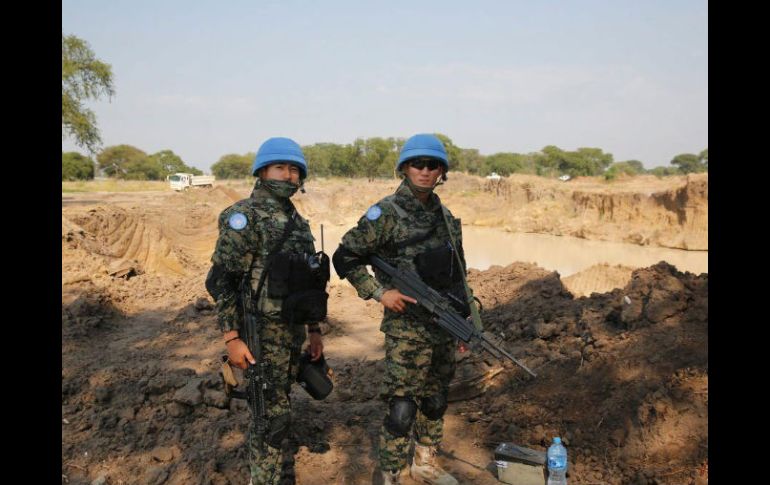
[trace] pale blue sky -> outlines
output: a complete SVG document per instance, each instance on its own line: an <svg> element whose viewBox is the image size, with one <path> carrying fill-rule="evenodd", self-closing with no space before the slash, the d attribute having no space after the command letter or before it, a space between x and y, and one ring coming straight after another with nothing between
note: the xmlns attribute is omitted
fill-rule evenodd
<svg viewBox="0 0 770 485"><path fill-rule="evenodd" d="M356 137L407 137L420 132L442 132L463 148L477 148L486 155L501 151L527 153L551 144L570 151L580 147L598 147L613 154L616 161L638 159L648 168L665 165L678 153L697 153L708 146L708 9L706 1L422 1L363 2L359 1L109 1L63 0L62 5L62 32L87 40L99 58L112 65L117 96L111 100L92 103L105 146L129 143L149 153L171 148L187 163L207 171L222 154L255 151L268 136L289 136L304 145L319 142L352 143ZM65 139L61 149L83 151Z"/></svg>

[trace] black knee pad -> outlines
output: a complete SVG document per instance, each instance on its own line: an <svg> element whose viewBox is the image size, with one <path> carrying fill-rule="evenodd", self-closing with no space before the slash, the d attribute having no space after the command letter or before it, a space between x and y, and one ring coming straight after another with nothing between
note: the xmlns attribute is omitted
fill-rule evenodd
<svg viewBox="0 0 770 485"><path fill-rule="evenodd" d="M412 397L395 397L390 400L389 413L384 422L385 427L392 435L400 437L405 437L409 435L416 416L417 406Z"/></svg>
<svg viewBox="0 0 770 485"><path fill-rule="evenodd" d="M265 434L265 442L273 448L280 449L283 439L288 436L290 425L290 414L288 413L273 418L269 420L266 433Z"/></svg>
<svg viewBox="0 0 770 485"><path fill-rule="evenodd" d="M441 394L431 396L422 398L420 409L424 416L431 420L437 420L443 417L448 405L445 396Z"/></svg>

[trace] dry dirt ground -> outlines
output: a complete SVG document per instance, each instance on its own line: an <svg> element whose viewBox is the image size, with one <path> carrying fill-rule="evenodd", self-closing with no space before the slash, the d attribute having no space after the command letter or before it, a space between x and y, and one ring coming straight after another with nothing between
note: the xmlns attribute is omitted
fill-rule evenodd
<svg viewBox="0 0 770 485"><path fill-rule="evenodd" d="M503 440L543 451L552 436L562 436L570 454L570 484L704 484L708 482L708 274L682 273L664 262L645 268L599 265L560 281L558 275L528 263L516 263L468 273L470 283L483 304L482 318L505 347L539 374L535 379L508 363L503 365L482 355L463 353L451 391L441 460L462 483L497 484L492 449ZM244 442L248 413L242 402L226 400L217 368L223 349L211 303L203 284L216 236L216 216L225 207L248 194L250 186L238 182L189 192L67 193L62 198L62 484L247 484ZM465 224L490 225L505 230L539 232L672 247L707 249L707 176L629 179L610 185L590 178L563 183L530 177L512 178L492 187L483 179L458 174L438 193ZM386 406L377 396L383 353L379 304L360 300L348 283L333 279L330 285L329 319L324 325L326 354L335 374L335 389L325 402L314 401L299 388L293 390L297 484L370 484L376 462L377 434ZM341 179L310 181L307 193L296 196L298 209L315 223L351 226L372 202L393 190L397 182L353 183Z"/></svg>

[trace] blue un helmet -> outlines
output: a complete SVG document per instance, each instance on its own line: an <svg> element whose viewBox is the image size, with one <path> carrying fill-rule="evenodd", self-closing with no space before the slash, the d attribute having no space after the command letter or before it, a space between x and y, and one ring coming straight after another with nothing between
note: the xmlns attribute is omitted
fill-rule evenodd
<svg viewBox="0 0 770 485"><path fill-rule="evenodd" d="M441 161L447 172L449 169L448 159L444 145L438 137L432 134L418 134L409 138L402 147L399 158L397 163L396 170L399 171L403 163L413 158L422 157L430 157L435 158Z"/></svg>
<svg viewBox="0 0 770 485"><path fill-rule="evenodd" d="M296 142L291 139L282 137L273 137L265 141L260 147L256 155L255 160L252 166L252 175L256 176L259 169L267 166L273 163L284 162L297 166L300 170L300 178L303 179L307 177L307 164L300 146Z"/></svg>

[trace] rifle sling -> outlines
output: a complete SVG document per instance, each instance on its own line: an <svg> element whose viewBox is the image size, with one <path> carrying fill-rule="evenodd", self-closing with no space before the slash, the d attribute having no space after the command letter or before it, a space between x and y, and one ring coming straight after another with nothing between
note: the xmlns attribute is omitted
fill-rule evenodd
<svg viewBox="0 0 770 485"><path fill-rule="evenodd" d="M455 255L466 295L471 312L471 316L474 324L477 330L482 331L482 325L480 315L476 303L471 294L469 287L467 283L465 271L461 260L459 254L458 248L443 205L441 205L441 213L446 226L453 250L452 251Z"/></svg>

